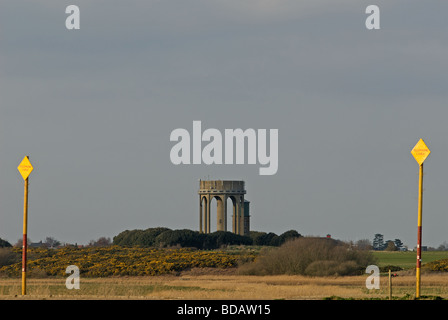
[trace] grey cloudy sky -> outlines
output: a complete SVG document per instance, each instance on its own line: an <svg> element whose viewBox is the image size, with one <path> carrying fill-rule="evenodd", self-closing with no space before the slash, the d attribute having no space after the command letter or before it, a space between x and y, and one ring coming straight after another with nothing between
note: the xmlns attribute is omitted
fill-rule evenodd
<svg viewBox="0 0 448 320"><path fill-rule="evenodd" d="M386 240L398 238L411 248L417 241L417 196L418 166L409 151L422 137L432 151L425 163L423 227L423 245L437 246L447 240L448 212L448 132L447 79L448 35L445 19L448 3L441 1L329 1L207 0L137 1L1 1L0 11L0 237L14 243L22 236L23 181L16 168L25 155L29 155L35 169L30 177L29 238L36 242L50 236L64 242L85 244L102 236L111 237L126 229L143 229L160 226L198 230L198 179L242 179L246 181L247 199L251 201L251 230L279 233L293 229L304 235L330 235L341 240L373 239L374 234L381 233ZM192 131L192 120L201 120L203 128L279 129L279 169L275 176L259 176L258 165L173 165L170 160L170 132L178 127ZM70 31L65 28L65 8L71 4L79 5L81 13L81 29ZM381 30L367 30L365 8L371 4L379 5L381 12Z"/></svg>

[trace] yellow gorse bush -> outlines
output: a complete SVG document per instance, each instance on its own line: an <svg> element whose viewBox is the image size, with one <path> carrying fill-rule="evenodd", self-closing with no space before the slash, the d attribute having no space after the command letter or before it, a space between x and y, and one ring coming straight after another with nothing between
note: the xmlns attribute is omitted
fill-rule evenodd
<svg viewBox="0 0 448 320"><path fill-rule="evenodd" d="M448 271L448 259L440 259L442 260L438 260L430 262L424 265L424 268L429 270L432 271Z"/></svg>
<svg viewBox="0 0 448 320"><path fill-rule="evenodd" d="M255 254L232 254L222 251L204 251L186 248L175 249L110 246L108 247L90 247L82 248L66 247L58 249L33 248L29 250L28 271L42 270L49 276L67 276L65 270L70 265L76 265L79 269L81 275L88 277L129 276L159 275L176 272L191 268L227 268L236 267L240 259L244 258L245 261L255 259ZM9 276L19 276L21 272L21 261L14 264L0 268L0 274L5 274ZM21 248L16 248L17 252L21 252Z"/></svg>

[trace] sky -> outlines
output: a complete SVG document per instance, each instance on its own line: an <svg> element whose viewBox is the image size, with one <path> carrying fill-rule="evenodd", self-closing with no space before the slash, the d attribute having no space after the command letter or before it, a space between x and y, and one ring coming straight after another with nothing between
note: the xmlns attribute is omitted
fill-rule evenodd
<svg viewBox="0 0 448 320"><path fill-rule="evenodd" d="M0 237L14 244L22 237L23 217L23 180L16 167L27 154L34 168L29 179L28 237L35 243L50 236L62 242L84 244L101 237L113 237L125 230L159 227L199 230L198 179L244 180L250 207L251 230L280 233L293 229L306 236L330 236L345 241L372 240L378 232L387 240L399 239L411 249L417 244L418 166L410 151L421 137L432 151L424 164L423 245L436 247L448 240L448 134L447 77L448 35L445 19L448 3L441 1L330 1L256 0L80 1L3 1L0 5ZM180 127L192 132L193 121L201 121L202 129L278 129L278 172L274 175L259 175L259 164L172 164L170 133ZM366 7L373 4L380 8L380 30L366 29ZM65 24L69 4L80 8L80 30L68 30ZM212 231L216 231L216 217L212 215Z"/></svg>

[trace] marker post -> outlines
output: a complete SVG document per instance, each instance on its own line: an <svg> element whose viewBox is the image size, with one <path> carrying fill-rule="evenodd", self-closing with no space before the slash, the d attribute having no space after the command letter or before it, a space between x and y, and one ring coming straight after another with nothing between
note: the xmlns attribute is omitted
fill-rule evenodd
<svg viewBox="0 0 448 320"><path fill-rule="evenodd" d="M22 295L26 295L26 280L27 258L27 231L28 209L28 195L29 175L33 169L28 156L25 156L22 161L18 167L18 169L22 176L24 180L24 197L23 220L23 232L22 255Z"/></svg>
<svg viewBox="0 0 448 320"><path fill-rule="evenodd" d="M420 297L421 271L421 262L422 254L421 256L422 244L422 214L423 192L423 163L430 153L430 150L421 138L418 143L414 147L411 152L414 157L419 165L419 170L418 205L418 219L417 250L416 273L416 298Z"/></svg>

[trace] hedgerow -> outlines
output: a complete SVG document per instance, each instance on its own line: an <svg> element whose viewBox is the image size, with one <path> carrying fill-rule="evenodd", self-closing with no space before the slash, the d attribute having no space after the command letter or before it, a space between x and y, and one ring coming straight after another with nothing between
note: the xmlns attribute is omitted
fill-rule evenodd
<svg viewBox="0 0 448 320"><path fill-rule="evenodd" d="M293 230L287 231L280 235L271 232L267 233L265 232L251 231L248 236L240 235L226 231L218 231L206 234L187 229L172 230L168 228L160 227L155 228L149 228L145 230L135 229L137 230L125 230L113 238L113 244L121 246L133 246L137 245L145 247L168 247L172 246L189 247L194 247L198 249L216 249L226 245L251 245L274 246L279 246L287 241L301 236L297 231Z"/></svg>
<svg viewBox="0 0 448 320"><path fill-rule="evenodd" d="M226 253L222 251L204 251L186 248L173 249L159 248L129 247L114 246L105 247L88 247L84 248L66 247L58 249L36 248L29 249L29 253L34 258L28 261L28 269L31 274L36 270L48 276L67 276L65 270L70 265L75 265L79 268L81 276L90 277L127 276L136 276L159 275L182 271L192 268L229 268L237 266L239 259L251 260L255 259L255 254L244 253L245 256ZM21 261L0 268L0 274L12 277L21 275ZM21 248L12 248L19 253Z"/></svg>

